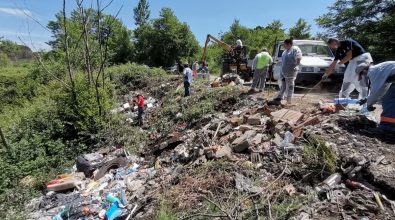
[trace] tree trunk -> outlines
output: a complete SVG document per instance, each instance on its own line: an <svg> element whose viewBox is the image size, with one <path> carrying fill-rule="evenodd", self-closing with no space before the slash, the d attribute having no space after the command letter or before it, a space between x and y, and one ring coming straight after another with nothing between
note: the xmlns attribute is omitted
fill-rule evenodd
<svg viewBox="0 0 395 220"><path fill-rule="evenodd" d="M76 114L78 111L77 96L75 90L75 86L70 60L69 49L68 40L68 36L66 10L66 0L63 0L63 15L64 35L64 49L66 56L66 58L67 70L71 85L72 100L73 104L73 109Z"/></svg>

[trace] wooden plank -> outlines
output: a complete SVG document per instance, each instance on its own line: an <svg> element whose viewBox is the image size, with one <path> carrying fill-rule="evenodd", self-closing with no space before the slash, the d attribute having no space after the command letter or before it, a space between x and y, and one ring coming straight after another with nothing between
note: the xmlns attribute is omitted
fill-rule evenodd
<svg viewBox="0 0 395 220"><path fill-rule="evenodd" d="M295 125L301 118L304 115L300 112L288 109L281 109L281 110L274 112L271 113L271 115L276 122L281 121L290 123L291 125Z"/></svg>

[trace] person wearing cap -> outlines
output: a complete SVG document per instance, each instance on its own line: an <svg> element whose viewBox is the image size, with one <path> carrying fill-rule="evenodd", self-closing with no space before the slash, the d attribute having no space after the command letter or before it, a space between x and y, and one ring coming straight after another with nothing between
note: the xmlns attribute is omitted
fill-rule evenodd
<svg viewBox="0 0 395 220"><path fill-rule="evenodd" d="M184 75L184 87L185 91L184 95L185 97L190 96L190 92L189 90L190 86L192 83L193 78L192 73L192 71L188 64L184 64L183 77Z"/></svg>
<svg viewBox="0 0 395 220"><path fill-rule="evenodd" d="M359 80L367 84L370 91L369 97L360 100L359 104L363 105L366 103L367 107L361 110L362 113L369 111L373 111L376 109L372 106L381 98L382 102L383 111L381 115L381 118L379 127L381 130L395 134L395 61L388 61L376 65L372 65L369 63L362 63L357 66L356 71L359 76Z"/></svg>
<svg viewBox="0 0 395 220"><path fill-rule="evenodd" d="M356 73L356 68L358 64L363 63L372 63L373 61L371 56L357 41L350 39L341 41L335 38L330 38L327 43L330 49L335 52L335 57L333 61L322 77L324 80L329 78L329 77L334 71L337 64L346 64L347 66L344 75L343 83L341 89L339 93L339 98L349 98L350 93L356 89L359 93L359 99L366 97L368 94L367 84L366 86L363 82L358 80L358 76Z"/></svg>
<svg viewBox="0 0 395 220"><path fill-rule="evenodd" d="M269 68L269 67L273 62L273 60L269 53L267 52L267 48L263 48L261 52L256 55L253 61L252 68L253 72L254 70L253 80L250 91L248 92L252 93L255 92L259 84L259 92L261 92L264 90L265 86L266 79Z"/></svg>

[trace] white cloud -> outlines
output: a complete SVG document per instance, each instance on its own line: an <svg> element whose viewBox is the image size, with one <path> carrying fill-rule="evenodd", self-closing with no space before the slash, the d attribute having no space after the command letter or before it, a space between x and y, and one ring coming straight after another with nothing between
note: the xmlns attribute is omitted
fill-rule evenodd
<svg viewBox="0 0 395 220"><path fill-rule="evenodd" d="M32 16L32 12L30 10L24 9L12 8L0 7L0 13L4 13L9 15L21 17L30 16Z"/></svg>

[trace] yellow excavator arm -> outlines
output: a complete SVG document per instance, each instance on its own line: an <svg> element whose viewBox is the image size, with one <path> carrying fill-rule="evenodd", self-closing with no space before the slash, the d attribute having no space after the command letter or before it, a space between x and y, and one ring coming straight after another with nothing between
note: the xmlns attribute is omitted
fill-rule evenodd
<svg viewBox="0 0 395 220"><path fill-rule="evenodd" d="M216 44L221 48L227 51L228 52L232 52L233 50L233 48L231 46L220 40L219 40L211 35L209 34L208 33L206 40L205 45L203 49L202 61L204 62L206 59L207 45L208 47L209 42L212 42Z"/></svg>

